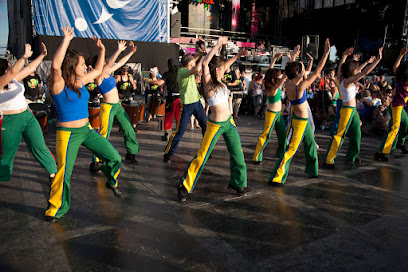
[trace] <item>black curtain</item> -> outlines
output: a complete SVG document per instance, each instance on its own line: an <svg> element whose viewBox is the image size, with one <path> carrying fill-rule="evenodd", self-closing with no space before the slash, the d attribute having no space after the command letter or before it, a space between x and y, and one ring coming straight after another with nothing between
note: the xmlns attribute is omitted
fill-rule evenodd
<svg viewBox="0 0 408 272"><path fill-rule="evenodd" d="M32 44L33 31L32 27L31 0L8 0L7 3L8 8L9 28L8 44L7 48L13 55L19 58L24 54L24 44L28 43Z"/></svg>

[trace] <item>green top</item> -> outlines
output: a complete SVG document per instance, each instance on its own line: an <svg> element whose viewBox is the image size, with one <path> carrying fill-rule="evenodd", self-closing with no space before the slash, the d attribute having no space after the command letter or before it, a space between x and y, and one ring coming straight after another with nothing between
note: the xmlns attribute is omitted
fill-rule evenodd
<svg viewBox="0 0 408 272"><path fill-rule="evenodd" d="M339 97L339 91L338 91L333 99L333 105L337 105L337 100Z"/></svg>
<svg viewBox="0 0 408 272"><path fill-rule="evenodd" d="M195 75L189 75L190 71L189 69L181 68L179 68L178 73L178 80L180 96L180 103L183 104L191 104L196 102L200 100L200 95L197 88L195 80Z"/></svg>
<svg viewBox="0 0 408 272"><path fill-rule="evenodd" d="M278 89L277 93L273 96L268 96L267 99L268 97L268 101L270 104L275 103L281 100L281 88L278 88Z"/></svg>

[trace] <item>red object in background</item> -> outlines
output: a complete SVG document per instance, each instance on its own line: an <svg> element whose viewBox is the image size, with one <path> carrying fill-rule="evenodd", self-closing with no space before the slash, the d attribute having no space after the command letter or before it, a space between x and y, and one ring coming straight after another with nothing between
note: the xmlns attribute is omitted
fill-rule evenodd
<svg viewBox="0 0 408 272"><path fill-rule="evenodd" d="M324 86L325 80L326 79L322 78L319 85L319 90L323 90Z"/></svg>

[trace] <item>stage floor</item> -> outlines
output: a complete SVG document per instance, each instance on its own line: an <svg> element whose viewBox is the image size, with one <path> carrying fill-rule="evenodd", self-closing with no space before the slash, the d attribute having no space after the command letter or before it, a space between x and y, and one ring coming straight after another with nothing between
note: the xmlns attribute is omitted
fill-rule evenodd
<svg viewBox="0 0 408 272"><path fill-rule="evenodd" d="M387 163L374 162L373 155L382 139L363 136L361 147L362 162L358 167L344 163L347 140L336 161L336 171L320 170L320 179L311 179L304 172L303 145L291 163L289 175L283 188L271 187L266 183L276 162L275 153L277 142L275 134L265 150L264 163L256 167L251 162L257 139L263 129L263 121L248 116L235 121L240 132L248 170L248 194L240 198L227 189L229 178L229 157L223 138L218 142L193 192L184 204L178 201L176 187L187 165L198 149L202 137L199 129L187 130L170 165L162 162L165 143L159 139L163 132L158 131L156 122L140 124L137 135L141 150L137 157L140 165L132 166L123 161L118 185L126 198L118 199L105 186L103 174L89 174L91 155L84 147L80 149L71 181L71 210L55 224L43 220L49 192L47 173L27 150L26 144L22 141L15 160L13 177L10 182L0 182L0 271L7 271L398 271L406 271L408 267L408 166L408 158L397 150ZM318 131L316 135L320 164L329 140L328 131ZM110 140L123 157L126 153L122 137L115 126ZM51 128L44 136L49 147L55 155L55 129Z"/></svg>

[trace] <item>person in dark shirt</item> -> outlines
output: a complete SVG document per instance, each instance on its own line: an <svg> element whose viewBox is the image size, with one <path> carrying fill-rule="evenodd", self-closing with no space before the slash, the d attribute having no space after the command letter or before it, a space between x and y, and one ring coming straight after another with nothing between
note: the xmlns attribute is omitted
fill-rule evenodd
<svg viewBox="0 0 408 272"><path fill-rule="evenodd" d="M38 99L41 99L42 97L41 84L41 80L39 76L34 72L29 75L29 76L25 78L23 82L24 82L25 91L24 96L29 100L33 102Z"/></svg>

